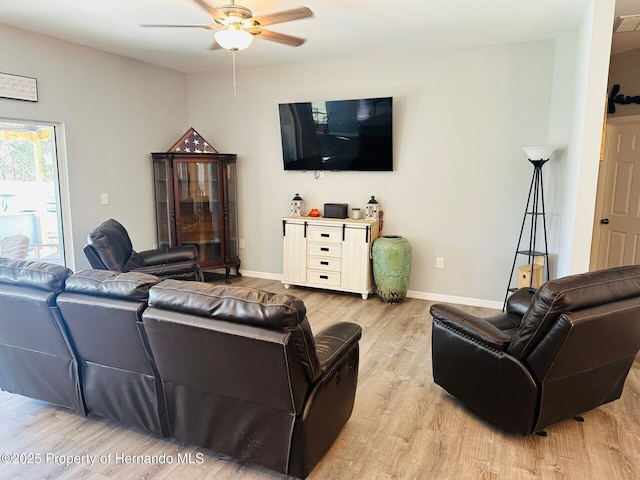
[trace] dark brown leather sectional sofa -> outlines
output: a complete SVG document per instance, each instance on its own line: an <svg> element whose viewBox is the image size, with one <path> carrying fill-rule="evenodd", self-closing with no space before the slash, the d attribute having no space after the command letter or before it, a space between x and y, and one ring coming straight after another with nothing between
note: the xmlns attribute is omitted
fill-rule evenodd
<svg viewBox="0 0 640 480"><path fill-rule="evenodd" d="M145 273L87 270L73 274L69 269L57 265L0 259L0 389L69 408L82 415L95 414L201 446L299 478L305 478L333 443L352 412L358 375L360 326L342 321L313 336L302 301L290 295L274 294L254 289L175 280L163 280Z"/></svg>

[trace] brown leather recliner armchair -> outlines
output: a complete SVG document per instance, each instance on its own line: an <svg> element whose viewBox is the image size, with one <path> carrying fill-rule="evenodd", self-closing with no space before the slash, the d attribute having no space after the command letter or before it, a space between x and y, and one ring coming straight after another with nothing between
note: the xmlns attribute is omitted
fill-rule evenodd
<svg viewBox="0 0 640 480"><path fill-rule="evenodd" d="M487 318L480 318L448 305L432 305L432 360L434 381L473 410L494 423L514 432L528 434L539 431L556 422L576 416L620 397L628 373L640 348L640 266L627 266L565 277L545 283L538 290L520 289L508 299L505 313Z"/></svg>
<svg viewBox="0 0 640 480"><path fill-rule="evenodd" d="M303 302L290 295L269 293L255 289L170 280L165 280L149 289L149 307L141 316L163 382L171 434L174 438L263 466L288 475L305 478L332 444L352 412L358 377L360 325L344 321L330 326L314 336L311 331Z"/></svg>
<svg viewBox="0 0 640 480"><path fill-rule="evenodd" d="M167 247L137 252L133 249L131 240L125 228L120 223L113 219L109 219L88 234L87 239L88 243L83 250L91 266L95 269L123 272L133 271L150 274L163 278L175 278L185 280L203 280L203 274L198 262L198 252L196 246L188 245L177 247Z"/></svg>

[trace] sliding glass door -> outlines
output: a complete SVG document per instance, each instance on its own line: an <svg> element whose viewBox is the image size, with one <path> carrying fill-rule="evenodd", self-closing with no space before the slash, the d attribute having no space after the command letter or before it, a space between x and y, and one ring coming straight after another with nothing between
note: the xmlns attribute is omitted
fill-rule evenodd
<svg viewBox="0 0 640 480"><path fill-rule="evenodd" d="M55 126L25 123L0 119L0 256L18 259L28 259L46 261L65 265L62 224Z"/></svg>

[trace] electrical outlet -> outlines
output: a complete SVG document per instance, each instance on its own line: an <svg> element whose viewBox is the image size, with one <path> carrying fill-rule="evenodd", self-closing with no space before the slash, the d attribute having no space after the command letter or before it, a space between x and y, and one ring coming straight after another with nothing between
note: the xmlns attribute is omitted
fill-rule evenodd
<svg viewBox="0 0 640 480"><path fill-rule="evenodd" d="M239 239L239 247L240 249L244 249L245 247L245 240L243 239Z"/></svg>
<svg viewBox="0 0 640 480"><path fill-rule="evenodd" d="M109 203L109 197L107 193L102 193L101 196L101 201L102 205L108 205Z"/></svg>
<svg viewBox="0 0 640 480"><path fill-rule="evenodd" d="M436 268L440 269L444 269L444 257L436 257Z"/></svg>

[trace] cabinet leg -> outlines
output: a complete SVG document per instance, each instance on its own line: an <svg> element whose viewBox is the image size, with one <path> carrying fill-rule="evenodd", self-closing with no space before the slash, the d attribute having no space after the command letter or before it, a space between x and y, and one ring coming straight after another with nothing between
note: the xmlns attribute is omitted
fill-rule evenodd
<svg viewBox="0 0 640 480"><path fill-rule="evenodd" d="M230 284L231 283L230 278L230 267L225 267L225 282L226 284Z"/></svg>
<svg viewBox="0 0 640 480"><path fill-rule="evenodd" d="M368 295L368 293L365 293L361 294L363 300L367 300L368 298L369 293Z"/></svg>
<svg viewBox="0 0 640 480"><path fill-rule="evenodd" d="M290 287L290 285L288 284L284 284L284 288L287 289L291 288Z"/></svg>
<svg viewBox="0 0 640 480"><path fill-rule="evenodd" d="M235 266L236 274L239 277L241 277L241 274L239 270L240 268L240 263L239 263Z"/></svg>

